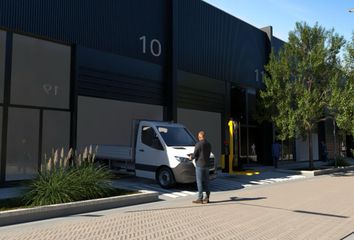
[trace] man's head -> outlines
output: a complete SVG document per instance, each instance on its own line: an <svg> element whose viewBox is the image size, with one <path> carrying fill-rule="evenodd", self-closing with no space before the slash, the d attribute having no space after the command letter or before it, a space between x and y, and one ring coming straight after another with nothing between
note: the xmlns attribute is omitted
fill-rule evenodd
<svg viewBox="0 0 354 240"><path fill-rule="evenodd" d="M204 131L200 131L198 134L198 139L199 141L203 141L205 138L205 132Z"/></svg>

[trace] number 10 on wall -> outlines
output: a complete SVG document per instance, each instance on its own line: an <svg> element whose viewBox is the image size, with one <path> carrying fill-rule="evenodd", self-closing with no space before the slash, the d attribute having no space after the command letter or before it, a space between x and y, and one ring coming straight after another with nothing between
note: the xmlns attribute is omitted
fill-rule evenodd
<svg viewBox="0 0 354 240"><path fill-rule="evenodd" d="M139 39L141 42L142 40L142 50L143 54L146 54L148 52L153 55L153 56L158 57L160 56L162 51L162 47L161 42L157 39L152 39L150 42L145 35L141 36Z"/></svg>

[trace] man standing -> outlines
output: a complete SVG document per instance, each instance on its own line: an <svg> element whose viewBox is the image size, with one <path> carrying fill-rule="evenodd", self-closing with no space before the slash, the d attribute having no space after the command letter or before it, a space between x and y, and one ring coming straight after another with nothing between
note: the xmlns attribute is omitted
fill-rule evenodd
<svg viewBox="0 0 354 240"><path fill-rule="evenodd" d="M195 148L194 153L189 156L190 160L195 159L196 163L196 177L198 192L198 199L192 202L195 203L209 203L210 192L209 189L209 172L210 160L211 148L211 144L206 140L204 131L200 131L198 134L198 138L199 142L195 145ZM206 195L204 199L203 198L203 191L205 191Z"/></svg>
<svg viewBox="0 0 354 240"><path fill-rule="evenodd" d="M278 163L281 151L281 146L278 141L275 141L272 145L272 154L274 167L276 168L278 167Z"/></svg>
<svg viewBox="0 0 354 240"><path fill-rule="evenodd" d="M324 141L321 141L320 145L321 149L320 147L321 151L321 160L325 162L328 161L328 154L327 147Z"/></svg>

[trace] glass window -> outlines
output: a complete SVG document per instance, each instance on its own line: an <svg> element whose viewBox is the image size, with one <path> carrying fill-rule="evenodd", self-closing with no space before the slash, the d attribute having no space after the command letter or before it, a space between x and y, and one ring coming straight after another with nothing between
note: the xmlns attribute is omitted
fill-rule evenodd
<svg viewBox="0 0 354 240"><path fill-rule="evenodd" d="M185 128L181 127L171 127L159 126L158 129L163 139L168 146L193 146L196 144L196 140L193 137Z"/></svg>
<svg viewBox="0 0 354 240"><path fill-rule="evenodd" d="M4 76L5 70L5 58L6 40L6 34L4 31L0 31L0 103L4 102L3 101L4 93L4 80L5 74Z"/></svg>
<svg viewBox="0 0 354 240"><path fill-rule="evenodd" d="M6 167L6 181L26 179L31 178L38 171L39 129L39 110L32 109L10 108L9 107L7 144Z"/></svg>
<svg viewBox="0 0 354 240"><path fill-rule="evenodd" d="M152 127L144 126L142 128L142 132L141 137L142 143L148 146L158 150L163 150L162 144L161 143L156 134L156 133Z"/></svg>
<svg viewBox="0 0 354 240"><path fill-rule="evenodd" d="M294 160L294 152L295 146L294 148L295 140L293 139L289 139L291 140L286 140L281 142L281 156L279 160Z"/></svg>
<svg viewBox="0 0 354 240"><path fill-rule="evenodd" d="M45 110L43 113L43 120L42 143L42 160L44 160L44 156L47 155L47 159L51 154L53 150L58 149L64 148L66 153L68 149L70 141L70 112L54 111L49 111Z"/></svg>
<svg viewBox="0 0 354 240"><path fill-rule="evenodd" d="M13 39L12 71L11 76L11 103L21 105L38 106L69 109L70 83L70 47L51 42L25 36L14 34Z"/></svg>

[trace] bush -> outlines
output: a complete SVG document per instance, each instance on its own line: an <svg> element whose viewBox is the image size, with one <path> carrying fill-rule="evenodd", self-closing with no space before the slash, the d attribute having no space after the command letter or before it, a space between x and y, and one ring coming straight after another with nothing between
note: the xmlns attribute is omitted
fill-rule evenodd
<svg viewBox="0 0 354 240"><path fill-rule="evenodd" d="M347 161L347 159L343 157L339 156L337 157L336 158L336 159L331 161L329 165L334 166L343 167L347 166L351 166L351 163Z"/></svg>
<svg viewBox="0 0 354 240"><path fill-rule="evenodd" d="M83 156L74 154L71 149L66 157L64 157L63 149L59 155L58 150L54 152L54 156L51 157L42 165L41 170L38 175L29 185L29 190L25 193L24 200L28 205L37 206L62 203L110 196L114 191L110 181L112 175L108 169L94 163L94 154L86 149Z"/></svg>
<svg viewBox="0 0 354 240"><path fill-rule="evenodd" d="M76 181L76 185L80 186L79 196L77 196L77 200L90 199L110 196L114 189L111 184L112 175L110 171L105 167L101 166L97 166L93 164L87 164L76 169L75 170Z"/></svg>
<svg viewBox="0 0 354 240"><path fill-rule="evenodd" d="M336 158L337 166L348 166L352 165L345 159L347 158L342 157L338 157Z"/></svg>
<svg viewBox="0 0 354 240"><path fill-rule="evenodd" d="M75 197L77 191L80 190L77 184L75 184L75 171L69 170L59 169L54 170L56 171L47 172L43 172L39 173L37 178L29 185L29 191L25 194L24 199L28 205L37 206L52 204L63 203L77 200Z"/></svg>

